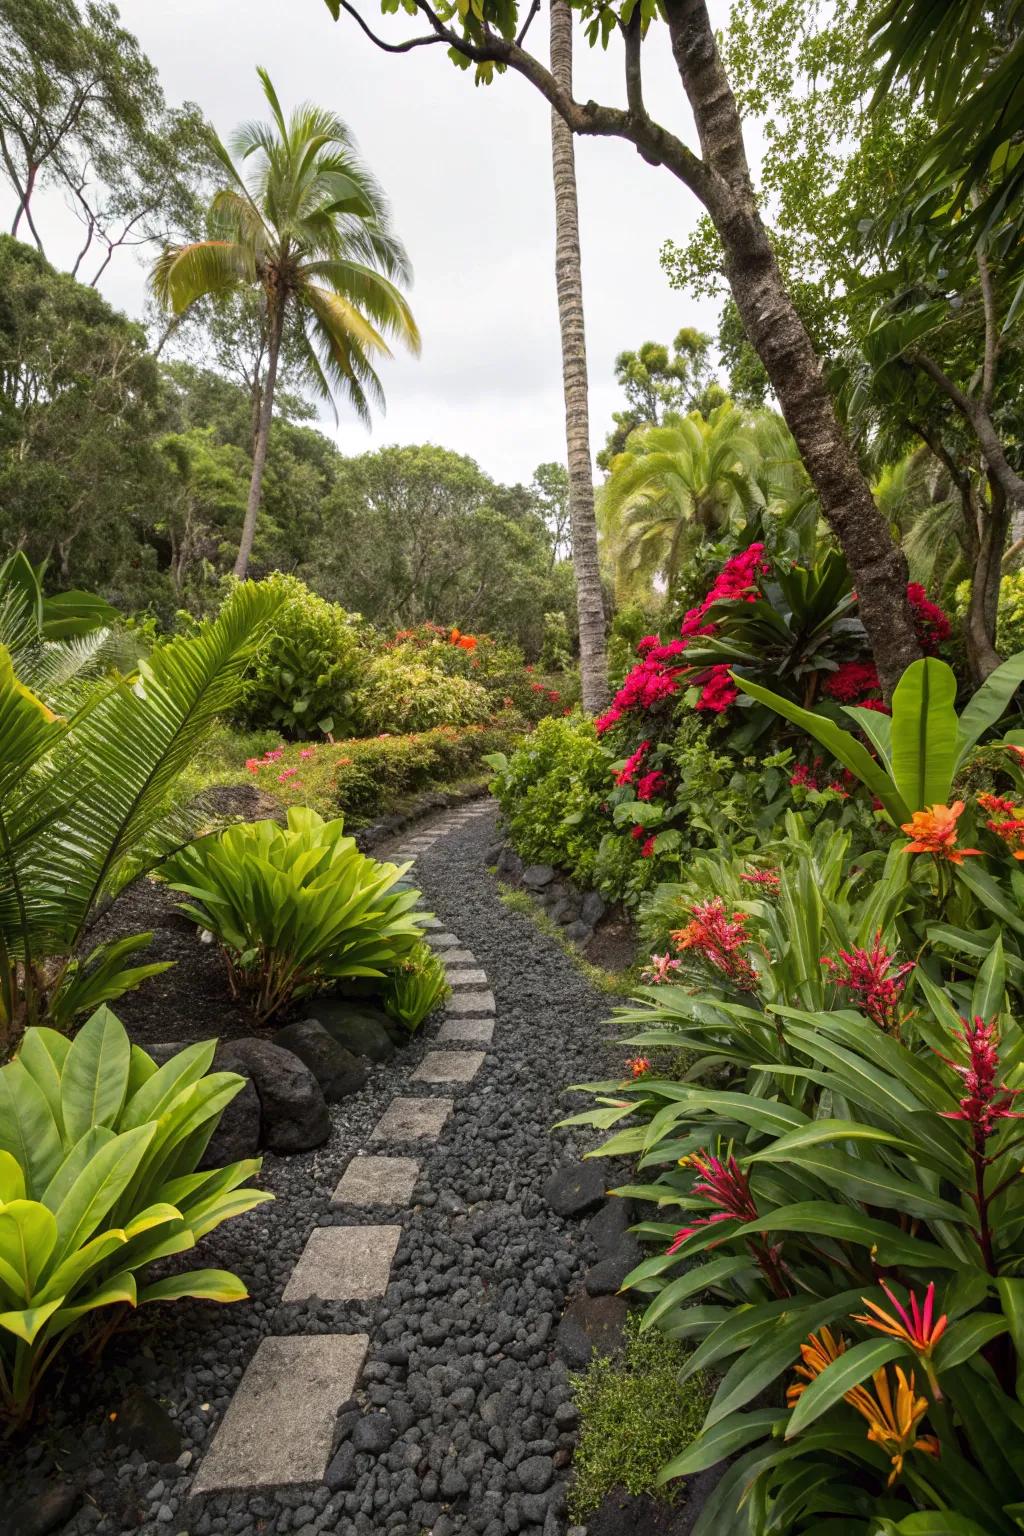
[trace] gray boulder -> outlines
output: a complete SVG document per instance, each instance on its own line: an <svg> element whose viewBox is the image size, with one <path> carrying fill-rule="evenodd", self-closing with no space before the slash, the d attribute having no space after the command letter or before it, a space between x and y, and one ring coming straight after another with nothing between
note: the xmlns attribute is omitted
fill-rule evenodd
<svg viewBox="0 0 1024 1536"><path fill-rule="evenodd" d="M586 893L582 900L580 913L581 919L592 927L604 916L606 909L606 903L600 894L596 891L591 891Z"/></svg>
<svg viewBox="0 0 1024 1536"><path fill-rule="evenodd" d="M355 1055L366 1057L375 1062L388 1062L395 1054L395 1045L390 1032L393 1022L386 1014L368 1005L352 999L324 998L314 1000L307 1005L311 1016L333 1037L334 1041Z"/></svg>
<svg viewBox="0 0 1024 1536"><path fill-rule="evenodd" d="M522 875L522 883L529 889L538 891L549 885L554 880L555 874L554 868L549 865L530 865L525 868Z"/></svg>
<svg viewBox="0 0 1024 1536"><path fill-rule="evenodd" d="M341 1044L313 1017L287 1025L277 1031L273 1038L275 1044L294 1053L311 1071L319 1084L327 1101L334 1102L360 1090L368 1079L364 1063Z"/></svg>
<svg viewBox="0 0 1024 1536"><path fill-rule="evenodd" d="M513 848L507 846L502 849L497 861L497 874L509 880L518 880L523 872L523 861Z"/></svg>
<svg viewBox="0 0 1024 1536"><path fill-rule="evenodd" d="M543 1190L544 1198L555 1213L562 1217L582 1216L595 1209L603 1202L605 1195L604 1172L598 1163L590 1161L563 1165L555 1170L546 1181Z"/></svg>
<svg viewBox="0 0 1024 1536"><path fill-rule="evenodd" d="M228 1041L217 1053L217 1065L223 1069L237 1071L251 1078L259 1098L261 1113L261 1144L272 1151L284 1153L309 1150L323 1144L330 1134L330 1120L323 1092L313 1073L292 1051L254 1036Z"/></svg>

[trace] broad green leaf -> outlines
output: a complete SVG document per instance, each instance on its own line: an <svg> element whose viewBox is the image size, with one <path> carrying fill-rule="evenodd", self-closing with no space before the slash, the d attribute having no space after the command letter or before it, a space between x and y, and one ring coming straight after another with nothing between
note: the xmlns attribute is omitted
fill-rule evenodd
<svg viewBox="0 0 1024 1536"><path fill-rule="evenodd" d="M130 1045L126 1031L114 1014L105 1006L97 1010L81 1029L72 1044L65 1061L61 1087L61 1103L66 1134L74 1142L93 1125L111 1125L121 1109L127 1085L130 1059Z"/></svg>
<svg viewBox="0 0 1024 1536"><path fill-rule="evenodd" d="M683 1275L668 1283L645 1311L641 1326L644 1331L653 1326L668 1312L690 1296L712 1289L740 1276L749 1276L755 1267L749 1257L728 1255L713 1260L706 1264L695 1264Z"/></svg>
<svg viewBox="0 0 1024 1536"><path fill-rule="evenodd" d="M24 1174L21 1165L11 1153L5 1150L0 1150L0 1205L15 1200L20 1200L26 1197Z"/></svg>
<svg viewBox="0 0 1024 1536"><path fill-rule="evenodd" d="M910 819L910 811L895 784L852 733L843 729L827 718L801 708L788 700L736 674L729 674L740 690L770 707L785 718L800 726L824 746L844 766L850 769L882 803L897 825Z"/></svg>
<svg viewBox="0 0 1024 1536"><path fill-rule="evenodd" d="M974 1314L952 1322L934 1350L936 1371L950 1370L958 1365L975 1358L987 1343L1009 1330L1010 1324L1004 1316L988 1314Z"/></svg>
<svg viewBox="0 0 1024 1536"><path fill-rule="evenodd" d="M32 1200L14 1200L0 1209L0 1260L19 1277L23 1297L26 1302L32 1300L39 1278L49 1261L57 1239L56 1223L53 1214L42 1205Z"/></svg>
<svg viewBox="0 0 1024 1536"><path fill-rule="evenodd" d="M874 1338L853 1345L830 1364L804 1388L791 1414L784 1437L789 1440L804 1430L852 1389L888 1363L907 1354L907 1346L898 1340L890 1338Z"/></svg>
<svg viewBox="0 0 1024 1536"><path fill-rule="evenodd" d="M1017 1375L1017 1390L1018 1398L1024 1400L1024 1369L1020 1364L1024 1359L1024 1280L1007 1277L1000 1277L995 1282L1003 1312L1008 1322L1013 1341L1018 1364Z"/></svg>
<svg viewBox="0 0 1024 1536"><path fill-rule="evenodd" d="M102 1282L98 1289L90 1293L81 1301L56 1312L52 1319L52 1332L69 1327L91 1312L107 1306L116 1305L136 1306L137 1296L136 1279L129 1271L124 1271Z"/></svg>
<svg viewBox="0 0 1024 1536"><path fill-rule="evenodd" d="M825 1201L802 1201L776 1210L733 1231L732 1236L738 1238L754 1233L769 1232L806 1233L818 1237L848 1242L877 1251L877 1262L884 1266L906 1265L927 1271L929 1267L956 1269L959 1262L956 1257L932 1243L905 1235L897 1227L847 1207Z"/></svg>
<svg viewBox="0 0 1024 1536"><path fill-rule="evenodd" d="M892 701L891 746L893 778L900 796L912 812L937 804L947 804L960 748L959 726L955 710L956 680L951 668L935 658L925 657L911 664L904 672L894 692Z"/></svg>
<svg viewBox="0 0 1024 1536"><path fill-rule="evenodd" d="M786 1420L786 1411L776 1408L764 1408L745 1413L735 1413L699 1435L688 1448L666 1465L658 1474L657 1482L660 1487L677 1477L689 1476L714 1466L754 1441L767 1437Z"/></svg>
<svg viewBox="0 0 1024 1536"><path fill-rule="evenodd" d="M58 1234L54 1259L59 1262L90 1237L117 1201L131 1180L156 1131L156 1125L152 1123L114 1136L92 1156L68 1190L55 1212Z"/></svg>
<svg viewBox="0 0 1024 1536"><path fill-rule="evenodd" d="M985 732L1001 718L1024 676L1024 652L1020 652L1005 661L993 671L973 696L960 717L961 748L960 761Z"/></svg>
<svg viewBox="0 0 1024 1536"><path fill-rule="evenodd" d="M27 1196L38 1197L64 1157L60 1136L45 1095L23 1064L17 1058L0 1069L0 1149L9 1153L24 1171Z"/></svg>
<svg viewBox="0 0 1024 1536"><path fill-rule="evenodd" d="M138 1301L140 1305L150 1302L172 1300L187 1297L208 1300L220 1303L230 1303L245 1299L248 1295L247 1289L238 1277L226 1271L207 1269L171 1276L146 1286L139 1292Z"/></svg>
<svg viewBox="0 0 1024 1536"><path fill-rule="evenodd" d="M19 1311L9 1311L0 1313L0 1327L16 1336L26 1344L32 1345L40 1331L51 1317L60 1307L63 1297L56 1300Z"/></svg>
<svg viewBox="0 0 1024 1536"><path fill-rule="evenodd" d="M18 1052L18 1059L28 1071L45 1096L59 1133L63 1133L63 1119L61 1109L61 1076L71 1043L66 1037L47 1027L33 1027L26 1031Z"/></svg>
<svg viewBox="0 0 1024 1536"><path fill-rule="evenodd" d="M978 974L971 1001L971 1015L990 1021L1002 1012L1005 999L1006 968L1001 937L997 936Z"/></svg>

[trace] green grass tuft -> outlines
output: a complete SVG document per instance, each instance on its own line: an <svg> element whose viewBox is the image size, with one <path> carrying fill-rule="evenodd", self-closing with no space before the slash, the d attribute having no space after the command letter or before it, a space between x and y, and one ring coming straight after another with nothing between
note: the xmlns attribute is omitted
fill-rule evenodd
<svg viewBox="0 0 1024 1536"><path fill-rule="evenodd" d="M581 1423L568 1502L570 1518L584 1524L612 1488L619 1485L632 1495L651 1494L669 1504L677 1500L685 1485L677 1480L662 1490L655 1485L659 1470L693 1441L703 1423L711 1395L708 1380L701 1372L680 1386L677 1378L690 1350L653 1330L641 1334L638 1314L627 1320L625 1351L617 1358L597 1357L584 1373L570 1378Z"/></svg>

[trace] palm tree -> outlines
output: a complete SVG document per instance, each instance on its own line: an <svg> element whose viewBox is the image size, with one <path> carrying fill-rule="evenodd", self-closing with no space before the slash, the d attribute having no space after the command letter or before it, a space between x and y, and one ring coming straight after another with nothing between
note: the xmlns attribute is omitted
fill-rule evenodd
<svg viewBox="0 0 1024 1536"><path fill-rule="evenodd" d="M625 450L612 461L610 476L602 494L602 527L615 550L620 579L663 577L671 591L683 559L700 539L716 539L727 530L734 516L756 503L766 503L772 494L770 467L757 431L740 410L728 402L714 409L706 419L697 412L664 425L635 429Z"/></svg>
<svg viewBox="0 0 1024 1536"><path fill-rule="evenodd" d="M279 357L286 330L311 388L333 406L335 392L343 394L366 421L371 400L383 406L383 392L372 358L391 355L386 338L392 336L418 352L420 334L396 282L408 283L412 271L404 248L392 231L388 206L380 187L358 157L349 129L339 117L311 104L300 105L286 121L267 71L257 70L274 122L242 124L228 149L217 142L216 150L230 180L211 200L210 239L165 250L154 265L151 281L155 294L173 313L180 314L202 297L248 287L261 291L268 342L249 494L234 575L246 576L258 516ZM234 162L254 162L245 177Z"/></svg>
<svg viewBox="0 0 1024 1536"><path fill-rule="evenodd" d="M570 516L579 626L581 685L584 708L595 714L608 700L604 605L599 563L589 428L587 361L586 357L577 194L573 134L559 113L552 109L551 124L556 236L556 281L562 352ZM552 74L561 87L572 95L572 13L567 0L550 0L550 58Z"/></svg>

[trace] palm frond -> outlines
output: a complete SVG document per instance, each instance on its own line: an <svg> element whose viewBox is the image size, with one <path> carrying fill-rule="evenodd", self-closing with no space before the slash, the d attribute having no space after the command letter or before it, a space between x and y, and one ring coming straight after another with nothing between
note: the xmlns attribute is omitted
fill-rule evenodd
<svg viewBox="0 0 1024 1536"><path fill-rule="evenodd" d="M157 299L176 314L181 314L197 300L207 295L228 291L240 282L253 281L256 275L256 260L251 248L243 244L226 241L205 241L182 247L167 248L156 261L151 276L151 286Z"/></svg>

